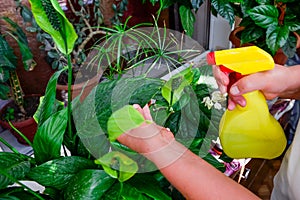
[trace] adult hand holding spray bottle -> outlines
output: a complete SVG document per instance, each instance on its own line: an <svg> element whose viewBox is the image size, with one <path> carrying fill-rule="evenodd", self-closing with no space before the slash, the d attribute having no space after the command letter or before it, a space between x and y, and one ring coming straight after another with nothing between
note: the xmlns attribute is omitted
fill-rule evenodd
<svg viewBox="0 0 300 200"><path fill-rule="evenodd" d="M266 100L261 91L256 90L243 95L247 103L245 107L237 105L234 110L226 110L220 122L219 135L222 147L225 153L232 158L260 158L271 159L280 156L286 147L286 138L283 129L277 120L270 114ZM208 53L207 58L208 64L215 65L219 65L223 72L229 73L229 78L230 80L229 87L235 82L244 76L262 71L273 69L275 64L272 57L266 52L255 46L251 46L249 47L244 47L218 51Z"/></svg>

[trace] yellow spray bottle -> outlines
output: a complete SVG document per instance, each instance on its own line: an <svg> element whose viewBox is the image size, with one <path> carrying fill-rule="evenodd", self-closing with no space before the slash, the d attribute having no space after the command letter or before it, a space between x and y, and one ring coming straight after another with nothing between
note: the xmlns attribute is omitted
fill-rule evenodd
<svg viewBox="0 0 300 200"><path fill-rule="evenodd" d="M271 159L280 156L286 147L286 138L283 129L276 119L269 113L267 102L263 94L259 91L254 91L243 95L247 103L245 107L237 105L235 109L231 111L227 109L222 117L220 124L219 131L220 142L225 153L232 158L258 158ZM255 46L251 46L211 52L207 56L207 60L208 64L220 65L222 71L229 73L230 82L229 87L237 80L246 75L258 72L272 69L274 66L273 58L266 52Z"/></svg>

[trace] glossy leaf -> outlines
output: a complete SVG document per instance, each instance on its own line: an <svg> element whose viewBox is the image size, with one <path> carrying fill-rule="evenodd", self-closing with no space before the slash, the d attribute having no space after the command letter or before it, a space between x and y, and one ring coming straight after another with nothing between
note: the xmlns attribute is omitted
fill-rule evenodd
<svg viewBox="0 0 300 200"><path fill-rule="evenodd" d="M24 155L19 155L14 153L6 152L0 152L0 189L5 188L9 185L15 182L13 181L15 180L11 180L11 176L14 179L19 180L23 179L30 169L30 157L28 157Z"/></svg>
<svg viewBox="0 0 300 200"><path fill-rule="evenodd" d="M97 118L101 128L103 129L106 134L107 132L107 122L112 113L111 102L111 98L113 91L114 87L116 86L117 82L116 80L111 80L113 81L102 82L97 86L95 94L95 99L97 99L96 103L95 101L95 106Z"/></svg>
<svg viewBox="0 0 300 200"><path fill-rule="evenodd" d="M90 93L84 100L83 102L78 101L77 104L73 102L73 109L72 109L74 124L76 128L78 136L79 136L81 141L88 150L94 157L98 158L102 156L108 152L110 147L108 139L106 133L101 126L98 120L97 116L96 107L96 103L102 104L100 105L104 107L106 102L104 97L100 99L95 99L95 93L97 88L94 88ZM102 113L98 113L102 115L102 118L108 118L109 116L104 112Z"/></svg>
<svg viewBox="0 0 300 200"><path fill-rule="evenodd" d="M235 16L233 7L231 6L229 2L222 1L218 0L211 0L211 4L213 7L218 13L221 16L227 20L228 20L229 24L232 25L234 24Z"/></svg>
<svg viewBox="0 0 300 200"><path fill-rule="evenodd" d="M149 102L154 95L159 92L164 82L160 79L149 78L141 77L135 77L131 78L123 78L119 80L108 81L106 82L100 83L97 87L95 94L95 98L97 99L95 108L98 120L101 127L106 134L107 132L107 122L113 111L117 110L121 108L126 105L137 104L141 105L142 107Z"/></svg>
<svg viewBox="0 0 300 200"><path fill-rule="evenodd" d="M21 54L23 65L23 66L26 71L30 71L33 70L36 65L36 63L33 59L33 55L30 48L29 47L27 37L20 26L15 22L9 18L7 17L2 18L12 27L10 31L11 32L7 32L17 43Z"/></svg>
<svg viewBox="0 0 300 200"><path fill-rule="evenodd" d="M40 103L40 104L37 111L34 115L35 120L37 121L39 125L43 124L48 118L56 112L58 111L58 106L59 108L60 104L56 99L56 89L58 77L61 76L59 75L67 69L65 68L58 71L57 71L53 74L48 82L46 89L45 95Z"/></svg>
<svg viewBox="0 0 300 200"><path fill-rule="evenodd" d="M265 29L264 31L261 27L255 26L248 26L242 31L241 36L241 44L243 44L255 41L256 40L263 36L265 33Z"/></svg>
<svg viewBox="0 0 300 200"><path fill-rule="evenodd" d="M300 22L298 21L293 21L293 23L285 23L289 26L289 30L293 32L300 30Z"/></svg>
<svg viewBox="0 0 300 200"><path fill-rule="evenodd" d="M170 114L170 116L166 122L165 126L170 128L172 132L176 135L177 138L187 138L185 139L194 138L197 134L198 136L198 131L199 121L201 121L200 116L200 112L198 102L194 92L191 91L193 91L191 87L186 87L185 92L189 97L189 101L186 105L182 106L180 110L178 109ZM202 126L201 130L202 129L206 129L207 125L206 126ZM180 99L178 104L182 104L180 102L183 99Z"/></svg>
<svg viewBox="0 0 300 200"><path fill-rule="evenodd" d="M66 188L64 189L63 194L63 199L68 200L74 200L72 199L81 200L99 200L105 193L113 184L115 181L115 179L111 178L105 171L101 170L82 170L73 177Z"/></svg>
<svg viewBox="0 0 300 200"><path fill-rule="evenodd" d="M297 39L293 36L289 36L287 41L285 45L282 48L283 52L290 58L291 58L295 55L296 51L296 47Z"/></svg>
<svg viewBox="0 0 300 200"><path fill-rule="evenodd" d="M111 176L111 177L116 178L121 182L127 181L129 179L138 171L138 166L136 162L124 154L120 152L116 151L111 151L95 161L95 163L100 164L101 164L105 172Z"/></svg>
<svg viewBox="0 0 300 200"><path fill-rule="evenodd" d="M55 43L60 51L65 54L69 54L72 52L77 36L76 32L72 25L66 17L58 2L55 0L46 0L48 8L44 8L47 6L45 4L43 5L41 0L30 0L31 8L32 12L37 23L44 31L51 35ZM51 16L48 17L45 10L48 9ZM54 23L58 23L55 26ZM55 22L52 21L55 20Z"/></svg>
<svg viewBox="0 0 300 200"><path fill-rule="evenodd" d="M103 199L108 200L114 200L118 197L120 198L118 199L135 200L151 200L153 199L149 197L137 190L137 189L126 182L124 183L119 183L121 182L114 184L105 194L103 197Z"/></svg>
<svg viewBox="0 0 300 200"><path fill-rule="evenodd" d="M267 28L271 26L276 26L278 23L278 19L279 15L278 11L276 7L272 5L259 5L261 6L257 6L248 11L249 16L254 20L255 24L264 28Z"/></svg>
<svg viewBox="0 0 300 200"><path fill-rule="evenodd" d="M171 79L166 82L161 91L162 92L162 96L168 101L169 105L173 105L181 98L184 88L190 84L193 80L193 71L189 68L171 77Z"/></svg>
<svg viewBox="0 0 300 200"><path fill-rule="evenodd" d="M31 179L39 183L44 186L54 187L55 188L60 190L68 186L70 180L78 173L82 170L95 168L96 166L93 161L82 157L72 156L66 156L68 157L63 157L56 159L51 160L31 169L27 176Z"/></svg>
<svg viewBox="0 0 300 200"><path fill-rule="evenodd" d="M0 37L0 67L5 68L3 69L14 70L16 69L17 61L17 57L15 55L13 50L5 39L1 34Z"/></svg>
<svg viewBox="0 0 300 200"><path fill-rule="evenodd" d="M137 174L131 179L127 182L133 187L136 188L139 192L144 194L152 198L150 199L159 200L163 200L161 199L167 200L171 200L171 196L170 198L166 193L165 194L162 190L159 186L159 185L158 181L153 177L155 176L144 174Z"/></svg>
<svg viewBox="0 0 300 200"><path fill-rule="evenodd" d="M273 55L274 55L279 48L285 45L286 42L288 38L290 32L287 26L283 26L277 27L279 26L271 26L267 28L266 35L267 39L266 40L267 44L271 51Z"/></svg>
<svg viewBox="0 0 300 200"><path fill-rule="evenodd" d="M0 195L0 199L3 200L41 200L42 198L47 199L47 196L42 194L38 194L38 196L36 191L36 196L32 193L23 189L24 188L13 186L15 187L10 187L3 190L1 190Z"/></svg>
<svg viewBox="0 0 300 200"><path fill-rule="evenodd" d="M65 107L63 110L59 111L52 115L40 126L39 126L34 138L33 145L34 153L36 161L39 164L47 161L53 159L60 157L60 152L63 140L63 138L67 125L68 118L67 115L67 110Z"/></svg>
<svg viewBox="0 0 300 200"><path fill-rule="evenodd" d="M108 120L107 127L110 141L114 141L122 134L130 130L138 127L143 124L145 120L141 113L140 113L131 105L127 105L113 113Z"/></svg>
<svg viewBox="0 0 300 200"><path fill-rule="evenodd" d="M194 14L190 8L185 6L186 5L181 5L179 8L179 12L182 26L188 36L192 36L192 35L194 31L194 24L196 19Z"/></svg>

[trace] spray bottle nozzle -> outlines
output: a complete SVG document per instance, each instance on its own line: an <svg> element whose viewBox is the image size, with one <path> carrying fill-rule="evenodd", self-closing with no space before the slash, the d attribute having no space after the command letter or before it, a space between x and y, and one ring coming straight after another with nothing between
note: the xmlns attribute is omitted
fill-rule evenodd
<svg viewBox="0 0 300 200"><path fill-rule="evenodd" d="M229 69L221 69L222 71L227 72L237 72L243 75L245 75L272 69L274 66L274 61L271 55L259 48L255 46L248 46L250 47L245 47L229 49L211 52L207 54L207 63L210 65L222 65Z"/></svg>

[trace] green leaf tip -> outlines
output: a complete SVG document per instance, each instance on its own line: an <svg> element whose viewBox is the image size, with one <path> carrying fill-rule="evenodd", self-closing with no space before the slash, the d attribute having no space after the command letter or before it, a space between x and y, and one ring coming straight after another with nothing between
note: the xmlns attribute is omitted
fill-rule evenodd
<svg viewBox="0 0 300 200"><path fill-rule="evenodd" d="M111 176L112 178L116 178L121 182L123 182L131 178L138 171L138 167L137 163L126 155L120 152L116 151L113 151L106 154L100 158L96 160L95 161L96 164L101 164L105 172Z"/></svg>
<svg viewBox="0 0 300 200"><path fill-rule="evenodd" d="M110 141L114 141L122 134L132 129L139 127L142 123L146 122L146 121L141 113L135 109L132 105L126 105L112 114L108 120L107 125L108 133Z"/></svg>

